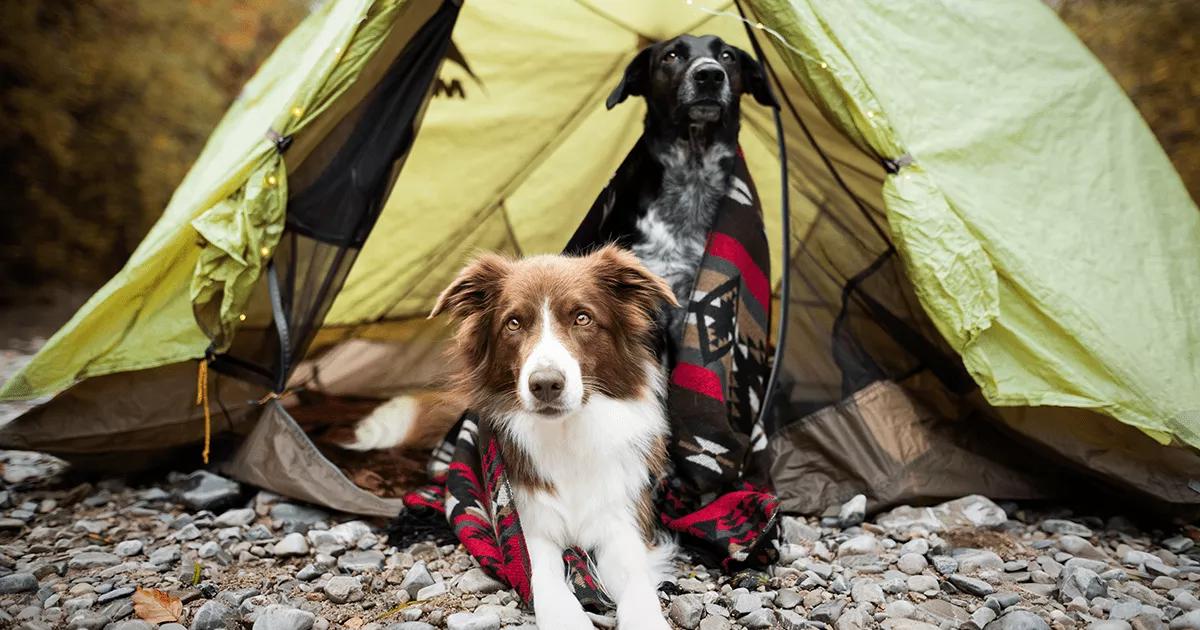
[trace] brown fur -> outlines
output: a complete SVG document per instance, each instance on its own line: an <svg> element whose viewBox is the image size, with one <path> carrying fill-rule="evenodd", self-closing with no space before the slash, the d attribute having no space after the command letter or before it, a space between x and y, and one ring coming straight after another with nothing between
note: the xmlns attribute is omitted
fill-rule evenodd
<svg viewBox="0 0 1200 630"><path fill-rule="evenodd" d="M542 329L542 306L548 299L557 335L580 364L584 380L584 403L593 392L619 399L632 399L644 394L645 374L637 367L653 361L653 317L661 302L677 305L669 286L645 269L633 254L614 246L608 246L583 257L544 256L515 260L488 253L471 262L441 295L430 316L448 312L460 321L451 354L457 367L456 388L465 393L470 406L484 419L497 417L520 407L516 388L522 364L536 342L535 331ZM502 426L497 429L511 481L553 491L543 479L538 478L531 461L504 437ZM575 318L582 312L590 316L591 322L580 326ZM505 325L514 318L520 324L513 331Z"/></svg>

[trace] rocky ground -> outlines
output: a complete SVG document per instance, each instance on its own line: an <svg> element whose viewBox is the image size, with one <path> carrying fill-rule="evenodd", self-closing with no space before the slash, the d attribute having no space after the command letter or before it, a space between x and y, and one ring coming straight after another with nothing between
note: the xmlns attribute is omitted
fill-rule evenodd
<svg viewBox="0 0 1200 630"><path fill-rule="evenodd" d="M396 630L534 628L532 615L520 607L515 594L484 574L460 546L423 542L401 549L388 544L382 521L366 521L290 502L203 471L171 475L152 484L131 486L121 480L66 481L59 461L36 453L0 452L0 628L82 628L112 630L253 628L257 630ZM998 505L982 497L968 497L930 508L898 508L863 522L864 501L859 496L823 519L783 518L780 562L769 570L728 575L681 559L676 584L661 591L662 604L675 628L718 630L737 628L808 628L916 630L971 628L991 630L1200 628L1200 529L1188 526L1168 531L1141 531L1128 520ZM0 380L6 379L40 342L36 340L0 350ZM24 407L0 405L0 424ZM613 627L612 617L596 615L597 627Z"/></svg>
<svg viewBox="0 0 1200 630"><path fill-rule="evenodd" d="M135 589L157 589L182 604L175 620L158 626L161 630L236 628L287 630L346 628L353 630L475 630L533 626L532 616L520 607L515 594L484 574L460 546L422 542L403 549L388 545L382 524L330 513L247 488L204 471L171 476L160 485L130 487L117 479L77 485L54 483L57 461L34 453L0 452L6 488L0 497L0 627L135 630L152 627L135 608ZM1043 628L1200 628L1200 550L1194 545L1200 531L1192 527L1171 533L1139 531L1123 518L1099 519L1001 508L983 497L968 497L932 508L899 508L862 523L861 499L849 502L839 516L820 519L784 518L780 563L766 571L730 575L681 561L676 584L660 594L675 628L718 630L734 628L809 628L919 630L938 628L1034 629ZM597 627L613 627L613 618L596 615Z"/></svg>

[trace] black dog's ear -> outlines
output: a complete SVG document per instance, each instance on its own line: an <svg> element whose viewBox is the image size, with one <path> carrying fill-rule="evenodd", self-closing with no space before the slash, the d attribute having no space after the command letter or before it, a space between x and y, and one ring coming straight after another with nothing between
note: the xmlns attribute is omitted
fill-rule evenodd
<svg viewBox="0 0 1200 630"><path fill-rule="evenodd" d="M656 46L651 45L640 51L625 69L622 79L606 99L606 108L610 110L630 96L643 96L646 91L650 69L650 59L652 51Z"/></svg>
<svg viewBox="0 0 1200 630"><path fill-rule="evenodd" d="M771 107L779 107L777 103L763 69L756 59L743 50L737 49L737 56L740 67L743 83L743 92L751 94L759 104Z"/></svg>

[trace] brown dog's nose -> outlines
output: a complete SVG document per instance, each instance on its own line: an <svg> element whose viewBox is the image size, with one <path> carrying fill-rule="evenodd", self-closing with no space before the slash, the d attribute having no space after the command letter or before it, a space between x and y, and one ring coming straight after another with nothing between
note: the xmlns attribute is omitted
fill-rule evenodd
<svg viewBox="0 0 1200 630"><path fill-rule="evenodd" d="M698 87L706 87L713 88L718 87L725 81L725 74L724 70L718 67L710 67L698 68L694 73L694 79Z"/></svg>
<svg viewBox="0 0 1200 630"><path fill-rule="evenodd" d="M555 369L539 369L531 374L529 380L529 390L538 400L544 403L551 403L557 400L563 391L565 380L563 373Z"/></svg>

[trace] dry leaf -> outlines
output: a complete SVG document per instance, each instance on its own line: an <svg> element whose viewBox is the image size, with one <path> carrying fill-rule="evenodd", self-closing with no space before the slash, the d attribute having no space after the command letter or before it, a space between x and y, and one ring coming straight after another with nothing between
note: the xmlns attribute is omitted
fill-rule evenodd
<svg viewBox="0 0 1200 630"><path fill-rule="evenodd" d="M142 620L157 624L169 622L177 622L182 620L183 605L180 599L157 589L146 589L138 587L132 597L135 613Z"/></svg>

